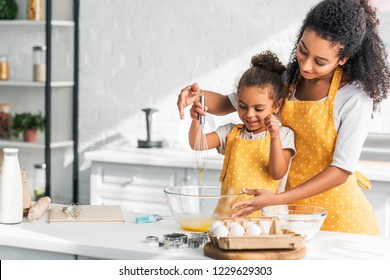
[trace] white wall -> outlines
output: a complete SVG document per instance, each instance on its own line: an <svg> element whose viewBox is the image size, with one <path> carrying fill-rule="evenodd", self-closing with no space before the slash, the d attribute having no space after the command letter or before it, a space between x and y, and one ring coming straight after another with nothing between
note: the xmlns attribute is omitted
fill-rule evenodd
<svg viewBox="0 0 390 280"><path fill-rule="evenodd" d="M149 0L81 0L80 19L80 132L81 198L87 198L89 191L89 162L83 162L83 152L99 148L108 143L120 142L125 146L136 146L137 139L140 135L138 121L144 118L141 108L154 107L159 110L157 122L169 144L177 146L186 146L187 140L186 135L189 124L187 116L187 121L180 121L176 107L177 95L183 87L195 81L199 82L202 87L224 93L233 91L240 75L249 65L251 56L261 51L269 49L277 53L283 62L287 62L298 29L308 9L319 1L315 0L303 0L299 1L283 0L201 0L197 1L181 0L167 0L163 1ZM389 19L385 19L386 25L390 26ZM380 125L376 125L377 130L381 130Z"/></svg>

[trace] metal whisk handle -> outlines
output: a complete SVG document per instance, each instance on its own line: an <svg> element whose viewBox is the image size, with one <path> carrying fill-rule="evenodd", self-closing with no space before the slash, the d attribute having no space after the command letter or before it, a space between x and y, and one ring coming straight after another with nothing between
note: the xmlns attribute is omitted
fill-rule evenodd
<svg viewBox="0 0 390 280"><path fill-rule="evenodd" d="M199 98L200 104L201 102L202 109L204 108L205 104L205 97L204 95L200 95ZM205 116L203 115L199 115L199 124L205 124Z"/></svg>

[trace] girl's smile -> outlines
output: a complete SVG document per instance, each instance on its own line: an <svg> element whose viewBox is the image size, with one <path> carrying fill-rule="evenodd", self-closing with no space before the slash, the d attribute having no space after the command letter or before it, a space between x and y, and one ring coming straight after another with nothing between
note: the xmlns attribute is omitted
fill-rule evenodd
<svg viewBox="0 0 390 280"><path fill-rule="evenodd" d="M275 113L279 111L280 106L275 106L274 100L270 98L271 90L270 86L262 87L252 86L250 87L243 87L239 89L238 98L238 114L241 120L244 124L247 130L256 134L265 131L266 127L264 123L264 119L268 116Z"/></svg>

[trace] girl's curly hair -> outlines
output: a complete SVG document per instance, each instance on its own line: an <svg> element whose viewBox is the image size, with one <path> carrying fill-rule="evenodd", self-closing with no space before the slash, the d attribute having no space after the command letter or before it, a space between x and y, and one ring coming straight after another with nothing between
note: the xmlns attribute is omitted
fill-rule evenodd
<svg viewBox="0 0 390 280"><path fill-rule="evenodd" d="M265 87L269 86L273 89L270 92L270 96L275 102L282 98L283 99L287 97L287 93L285 90L282 80L282 74L286 71L286 67L282 64L276 55L270 51L265 51L252 57L251 62L251 66L242 76L238 84L237 91L239 94L240 88L245 87Z"/></svg>
<svg viewBox="0 0 390 280"><path fill-rule="evenodd" d="M384 44L378 34L378 29L379 21L376 16L376 11L373 7L369 5L367 0L324 0L311 9L307 15L299 32L295 47L292 52L289 63L287 67L287 80L288 84L293 83L299 73L299 68L296 53L296 48L305 30L312 30L318 35L334 44L339 44L340 46L338 55L340 59L349 57L344 69L350 83L356 81L361 88L373 99L374 105L374 112L377 108L378 104L388 96L390 88L390 71Z"/></svg>

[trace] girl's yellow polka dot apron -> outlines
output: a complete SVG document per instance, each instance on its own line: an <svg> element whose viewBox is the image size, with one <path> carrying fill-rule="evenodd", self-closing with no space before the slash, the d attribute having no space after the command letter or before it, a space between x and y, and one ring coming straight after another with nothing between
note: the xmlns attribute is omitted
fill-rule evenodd
<svg viewBox="0 0 390 280"><path fill-rule="evenodd" d="M340 83L342 75L342 68L338 67L333 76L327 99L326 101L296 101L286 100L281 112L281 118L283 125L288 126L295 132L295 142L297 153L295 157L292 161L286 186L286 190L297 186L308 180L327 168L332 162L337 136L337 132L334 125L334 102ZM370 183L361 173L356 172L349 177L347 182L318 195L292 203L319 206L327 209L328 215L321 229L324 230L377 235L379 231L377 222L373 208L366 199L360 187L370 189Z"/></svg>
<svg viewBox="0 0 390 280"><path fill-rule="evenodd" d="M259 188L268 190L272 192L276 193L279 181L272 178L269 171L270 134L266 131L266 137L255 139L244 139L240 137L243 125L236 125L228 135L226 143L226 148L223 166L220 178L222 185L222 194L236 194L241 193L241 188L255 189ZM224 210L219 207L219 211L230 211L231 205L231 204L237 201L224 201ZM244 200L254 197L242 194L238 200ZM259 217L262 211L257 211L248 216L251 217ZM225 212L228 217L233 213ZM219 204L222 208L222 203Z"/></svg>

